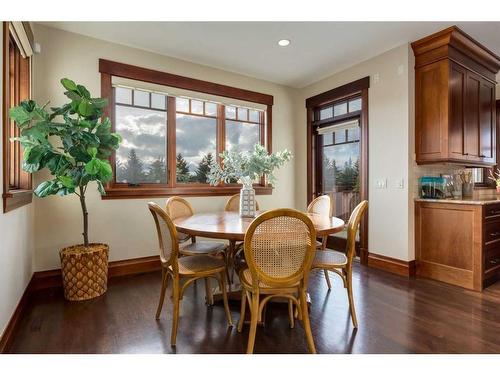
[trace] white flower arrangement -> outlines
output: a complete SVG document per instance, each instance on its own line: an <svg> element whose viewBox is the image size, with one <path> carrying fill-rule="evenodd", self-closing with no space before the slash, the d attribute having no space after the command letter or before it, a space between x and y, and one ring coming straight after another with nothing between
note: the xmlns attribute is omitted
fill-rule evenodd
<svg viewBox="0 0 500 375"><path fill-rule="evenodd" d="M244 152L242 153L237 150L225 151L220 154L222 163L222 167L214 159L210 166L210 171L208 175L208 182L212 185L216 185L222 182L228 183L235 180L247 187L251 187L253 181L265 175L271 184L275 182L274 171L282 166L292 158L292 153L286 149L278 152L269 154L262 145L256 144L252 152Z"/></svg>

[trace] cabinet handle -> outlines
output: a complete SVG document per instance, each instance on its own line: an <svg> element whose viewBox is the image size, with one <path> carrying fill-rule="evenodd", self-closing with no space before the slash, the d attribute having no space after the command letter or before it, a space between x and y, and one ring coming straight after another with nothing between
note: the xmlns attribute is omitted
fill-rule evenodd
<svg viewBox="0 0 500 375"><path fill-rule="evenodd" d="M500 235L500 232L494 232L489 234L491 235L489 236L495 237Z"/></svg>
<svg viewBox="0 0 500 375"><path fill-rule="evenodd" d="M465 153L462 155L466 155L465 156L469 155L469 153Z"/></svg>
<svg viewBox="0 0 500 375"><path fill-rule="evenodd" d="M500 210L493 210L489 212L492 214L500 214Z"/></svg>
<svg viewBox="0 0 500 375"><path fill-rule="evenodd" d="M484 154L480 155L481 158L485 158L486 156L487 155L482 155Z"/></svg>

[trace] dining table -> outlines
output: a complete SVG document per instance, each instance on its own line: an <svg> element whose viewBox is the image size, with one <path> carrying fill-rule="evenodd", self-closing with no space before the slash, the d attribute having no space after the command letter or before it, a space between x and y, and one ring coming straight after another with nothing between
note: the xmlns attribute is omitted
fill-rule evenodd
<svg viewBox="0 0 500 375"><path fill-rule="evenodd" d="M233 267L237 248L237 244L244 241L245 233L255 217L240 217L239 212L227 211L210 213L196 213L191 216L179 217L172 221L179 232L187 234L194 237L201 237L213 239L226 240L230 242L227 251L228 265ZM344 229L345 223L342 219L325 215L307 213L306 215L310 218L316 230L317 237L322 237L340 232ZM239 284L233 280L228 281L228 297L231 299L239 299L241 295ZM220 293L216 290L213 295L218 299ZM256 217L262 212L256 212Z"/></svg>

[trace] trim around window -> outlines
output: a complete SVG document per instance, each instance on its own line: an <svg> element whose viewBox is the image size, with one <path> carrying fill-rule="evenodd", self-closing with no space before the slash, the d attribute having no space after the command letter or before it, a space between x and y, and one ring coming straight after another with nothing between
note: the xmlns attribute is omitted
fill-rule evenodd
<svg viewBox="0 0 500 375"><path fill-rule="evenodd" d="M268 152L272 152L272 114L273 96L224 85L171 74L116 62L99 59L99 71L101 75L101 97L108 99L109 104L105 111L105 115L111 119L113 132L115 128L114 109L115 108L112 77L118 77L207 94L260 104L266 106L266 120L261 129L259 142L267 148ZM114 180L105 186L106 194L101 199L119 199L163 197L174 195L191 196L225 196L239 193L242 185L236 184L222 184L218 186L213 186L196 183L176 183L176 148L168 146L166 158L167 164L167 184L143 184L136 186L116 182L116 154L111 155L110 162L113 169ZM167 96L167 124L175 123L175 97ZM262 179L260 183L254 185L257 194L272 194L272 186ZM217 126L217 154L222 151L222 145L225 141L225 126ZM175 145L175 127L167 126L166 136L168 145ZM225 120L225 115L222 110L223 106L218 106L218 122Z"/></svg>
<svg viewBox="0 0 500 375"><path fill-rule="evenodd" d="M33 40L33 35L29 24L24 22L3 22L3 104L2 118L3 126L2 136L3 148L3 191L2 195L3 201L3 212L5 213L28 204L32 201L32 175L22 169L23 152L19 142L11 142L11 138L19 135L19 129L9 117L9 109L22 101L30 98L31 64L29 54ZM21 44L23 39L27 45Z"/></svg>

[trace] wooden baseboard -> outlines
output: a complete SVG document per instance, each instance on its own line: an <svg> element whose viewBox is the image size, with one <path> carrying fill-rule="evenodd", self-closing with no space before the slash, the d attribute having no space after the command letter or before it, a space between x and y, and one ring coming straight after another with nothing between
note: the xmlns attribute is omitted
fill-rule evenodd
<svg viewBox="0 0 500 375"><path fill-rule="evenodd" d="M34 272L31 279L22 296L0 340L0 353L8 353L9 349L22 317L25 313L30 300L34 294L38 291L49 288L58 288L62 287L61 269L55 269L46 271ZM161 263L158 256L151 256L110 262L108 268L108 279L157 271L161 269Z"/></svg>
<svg viewBox="0 0 500 375"><path fill-rule="evenodd" d="M415 271L416 269L414 260L410 261L405 261L381 255L369 252L368 257L368 266L371 267L383 270L403 276L410 277L415 276Z"/></svg>

